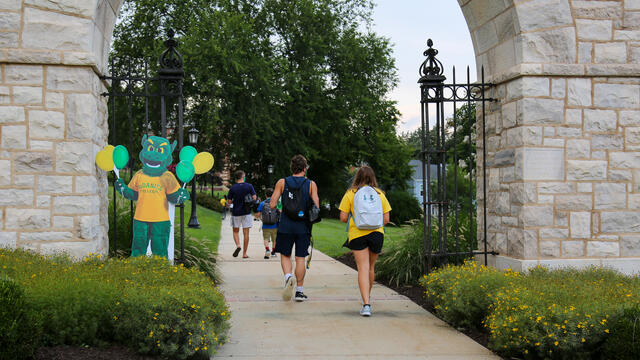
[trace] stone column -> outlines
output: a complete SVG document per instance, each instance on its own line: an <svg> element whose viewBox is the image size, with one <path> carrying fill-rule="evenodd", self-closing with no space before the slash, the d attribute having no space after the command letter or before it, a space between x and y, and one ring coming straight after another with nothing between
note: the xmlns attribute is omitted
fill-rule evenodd
<svg viewBox="0 0 640 360"><path fill-rule="evenodd" d="M18 247L46 253L64 251L79 257L91 253L106 253L108 247L107 186L105 173L97 170L94 164L95 153L104 147L107 139L106 102L100 95L106 88L99 78L103 71L114 23L121 1L91 0L0 0L0 103L0 246Z"/></svg>
<svg viewBox="0 0 640 360"><path fill-rule="evenodd" d="M488 246L501 254L491 258L491 264L500 268L526 269L541 264L549 266L572 266L607 265L628 273L640 271L640 77L640 1L609 1L532 0L524 2L472 0L460 2L472 32L479 65L485 65L490 81L496 84L491 95L500 101L488 107L486 129L487 134ZM479 211L479 230L484 225ZM483 203L482 192L478 191L479 202ZM482 144L478 143L480 156Z"/></svg>

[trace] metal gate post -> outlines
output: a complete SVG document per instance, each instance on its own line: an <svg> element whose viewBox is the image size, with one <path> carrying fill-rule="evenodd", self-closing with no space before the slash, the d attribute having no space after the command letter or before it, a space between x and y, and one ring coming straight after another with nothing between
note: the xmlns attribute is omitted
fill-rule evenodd
<svg viewBox="0 0 640 360"><path fill-rule="evenodd" d="M161 85L161 94L160 92L161 107L162 137L167 137L166 101L164 97L177 97L178 111L177 110L178 130L178 152L183 148L183 99L182 90L184 73L182 55L176 50L177 42L174 38L176 32L172 29L167 30L168 39L164 43L167 48L160 57L160 68L158 72ZM180 262L184 264L184 204L177 205L180 209ZM176 89L176 92L171 92L172 87Z"/></svg>
<svg viewBox="0 0 640 360"><path fill-rule="evenodd" d="M477 102L481 103L482 111L480 118L483 134L481 140L483 151L483 173L482 192L486 200L486 139L484 134L485 114L485 102L495 100L485 97L485 90L493 85L484 82L484 68L481 69L481 82L471 83L469 77L469 68L467 68L467 83L456 84L455 67L453 71L453 83L445 83L446 78L443 74L443 65L436 57L438 51L433 48L433 42L430 38L427 43L428 49L423 53L426 58L419 68L421 96L421 139L423 221L423 250L422 265L425 273L429 273L434 265L434 260L438 258L437 265L451 261L455 263L475 255L484 255L485 266L487 261L487 254L497 255L495 251L488 251L486 239L487 228L486 217L486 201L484 203L484 225L482 229L475 229L473 225L475 216L473 198L473 152L472 125L476 120L471 114ZM469 250L460 247L459 215L463 205L459 199L458 176L458 160L465 160L458 156L458 143L469 141L468 173L469 177L469 233L465 240L469 242ZM453 194L447 195L447 165L453 172ZM445 103L452 104L453 112L450 125L445 118ZM460 121L467 121L463 129L470 137L466 140L461 138L457 128ZM454 217L454 228L449 232L448 215ZM434 161L436 176L432 185L431 162ZM447 164L447 150L452 152L453 164ZM430 132L430 109L436 116ZM437 227L433 226L432 214L435 206ZM459 116L457 112L466 108L466 116ZM484 243L475 245L475 240L481 238ZM482 236L474 236L476 230L480 231ZM461 108L457 108L458 102L463 104ZM435 245L433 238L436 234ZM446 127L453 127L452 131Z"/></svg>
<svg viewBox="0 0 640 360"><path fill-rule="evenodd" d="M440 137L442 133L442 147L444 147L444 118L441 110L442 98L442 85L445 79L441 62L434 57L439 53L433 46L433 41L428 39L427 44L429 48L422 53L427 57L421 65L419 69L420 78L418 82L421 89L421 149L422 171L423 223L424 233L423 238L424 260L426 257L426 268L423 261L423 267L426 274L430 271L432 264L432 257L433 247L431 215L433 205L437 205L438 221L441 233L443 222L443 212L440 187L443 183L441 179L441 165L437 167L438 183L438 192L435 203L431 197L431 166L431 155L440 155L440 160L444 160L444 151L431 150L429 142L429 104L436 103L436 147L440 147ZM442 244L442 237L438 241Z"/></svg>

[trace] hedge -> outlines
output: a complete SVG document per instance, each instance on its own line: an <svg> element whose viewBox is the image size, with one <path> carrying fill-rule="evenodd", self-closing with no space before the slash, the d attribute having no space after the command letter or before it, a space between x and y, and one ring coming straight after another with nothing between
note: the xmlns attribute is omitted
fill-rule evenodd
<svg viewBox="0 0 640 360"><path fill-rule="evenodd" d="M473 261L460 266L447 266L424 277L423 284L426 288L426 295L433 304L439 316L456 327L481 329L489 334L489 348L502 356L535 359L636 359L640 357L640 329L636 329L640 312L640 278L625 276L611 269L601 268L548 270L542 267L535 268L526 273L497 270L478 265Z"/></svg>
<svg viewBox="0 0 640 360"><path fill-rule="evenodd" d="M392 209L390 213L390 221L397 226L402 225L411 220L421 218L422 210L419 201L412 196L409 192L401 190L391 190L385 194L389 202Z"/></svg>
<svg viewBox="0 0 640 360"><path fill-rule="evenodd" d="M208 193L202 192L198 192L196 196L196 203L201 206L217 212L222 212L223 208L219 198L213 197Z"/></svg>
<svg viewBox="0 0 640 360"><path fill-rule="evenodd" d="M0 305L10 301L15 312L25 314L26 319L38 319L42 321L27 321L28 325L37 328L28 334L29 338L22 341L29 346L28 353L40 346L68 345L73 346L101 346L111 344L124 345L139 353L181 359L196 356L209 356L225 341L229 327L229 311L222 295L211 280L198 270L169 265L166 259L141 257L136 258L103 260L99 255L87 257L82 262L75 262L65 256L46 257L22 250L0 249L0 271L18 285L23 295L23 301L16 301L16 292L0 291ZM9 338L26 334L15 326L9 333ZM14 346L13 355L7 358L17 357L24 351Z"/></svg>

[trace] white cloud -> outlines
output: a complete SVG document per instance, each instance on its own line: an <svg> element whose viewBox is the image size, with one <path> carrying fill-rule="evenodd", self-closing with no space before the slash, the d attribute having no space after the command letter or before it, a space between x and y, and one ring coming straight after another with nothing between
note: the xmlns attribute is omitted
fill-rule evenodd
<svg viewBox="0 0 640 360"><path fill-rule="evenodd" d="M424 59L423 52L426 48L426 38L433 38L434 46L439 52L437 57L444 65L447 82L452 81L451 69L455 65L457 82L466 81L466 65L471 67L471 82L475 81L475 56L468 28L458 3L452 0L443 1L427 0L378 0L373 15L375 24L373 28L377 34L389 38L393 46L399 78L398 86L388 97L397 101L397 107L402 114L398 132L413 130L420 126L420 95L418 82L418 69ZM446 117L452 113L452 108L448 107L444 109ZM435 109L429 113L431 118L435 118Z"/></svg>

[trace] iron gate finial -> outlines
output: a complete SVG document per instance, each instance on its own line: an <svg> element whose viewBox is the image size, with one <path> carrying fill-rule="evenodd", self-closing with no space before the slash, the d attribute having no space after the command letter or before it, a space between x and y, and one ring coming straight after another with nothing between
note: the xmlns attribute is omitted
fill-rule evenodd
<svg viewBox="0 0 640 360"><path fill-rule="evenodd" d="M168 38L164 41L164 45L168 48L160 55L160 67L159 74L183 75L183 60L181 55L176 48L178 43L176 39L174 39L175 34L175 30L170 27L167 31Z"/></svg>
<svg viewBox="0 0 640 360"><path fill-rule="evenodd" d="M440 82L445 80L445 77L443 75L443 64L435 57L438 53L437 49L433 48L433 43L432 39L428 39L427 43L428 49L423 52L423 55L427 57L421 65L419 69L420 78L419 82L422 83L427 82L436 81Z"/></svg>

